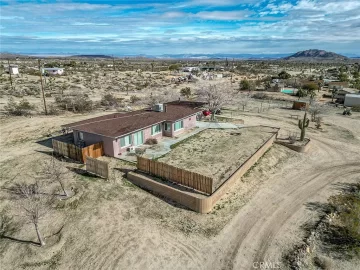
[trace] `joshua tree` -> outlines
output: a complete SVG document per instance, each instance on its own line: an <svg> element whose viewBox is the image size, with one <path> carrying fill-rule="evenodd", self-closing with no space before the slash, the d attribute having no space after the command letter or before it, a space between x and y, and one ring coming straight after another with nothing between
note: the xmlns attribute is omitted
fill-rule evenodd
<svg viewBox="0 0 360 270"><path fill-rule="evenodd" d="M309 125L310 120L307 117L307 111L305 111L303 120L299 120L298 125L301 131L300 140L300 141L304 141L306 129Z"/></svg>
<svg viewBox="0 0 360 270"><path fill-rule="evenodd" d="M191 91L190 87L184 87L186 88L182 88L180 91L180 93L182 96L186 96L188 99L191 95Z"/></svg>

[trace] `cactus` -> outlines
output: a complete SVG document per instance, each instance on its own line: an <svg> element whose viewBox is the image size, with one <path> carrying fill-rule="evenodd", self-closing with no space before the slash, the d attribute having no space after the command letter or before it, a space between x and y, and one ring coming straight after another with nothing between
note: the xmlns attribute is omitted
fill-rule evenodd
<svg viewBox="0 0 360 270"><path fill-rule="evenodd" d="M306 128L309 126L309 121L310 121L307 117L307 113L305 110L304 118L303 120L299 120L299 121L298 125L301 131L300 141L304 141Z"/></svg>

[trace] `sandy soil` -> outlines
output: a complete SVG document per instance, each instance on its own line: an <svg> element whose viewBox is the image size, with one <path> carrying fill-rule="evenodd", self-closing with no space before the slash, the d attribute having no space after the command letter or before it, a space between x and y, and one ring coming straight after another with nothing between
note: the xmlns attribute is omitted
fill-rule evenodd
<svg viewBox="0 0 360 270"><path fill-rule="evenodd" d="M7 209L14 218L17 231L10 235L19 241L0 239L0 264L3 269L191 269L251 269L256 262L279 262L285 268L281 261L284 253L302 240L303 234L300 226L311 220L316 220L317 214L307 208L307 202L325 202L330 195L338 192L336 184L359 181L360 173L360 116L357 112L350 117L341 116L339 111L332 110L324 118L324 129L318 132L312 122L307 134L312 140L313 146L307 154L299 154L279 145L274 145L263 157L247 176L238 181L227 195L222 198L210 214L202 215L183 208L179 205L156 196L132 185L123 176L132 166L124 162L111 160L112 172L109 182L82 174L83 166L66 160L61 161L64 167L77 169L71 171L73 178L67 185L76 187L77 192L70 200L58 202L54 211L41 221L40 228L46 238L47 245L43 248L20 241L36 241L36 235L33 227L18 216L12 200L4 188L18 181L32 181L42 161L48 159L49 147L35 142L45 139L48 132L52 133L62 124L87 118L87 115L37 116L31 118L15 117L0 119L1 137L0 183L1 187L0 209ZM250 112L236 112L248 124L278 126L285 136L288 132L299 132L296 119L290 119L288 109L271 109L261 114ZM336 269L356 269L355 262L336 261Z"/></svg>
<svg viewBox="0 0 360 270"><path fill-rule="evenodd" d="M260 127L249 127L251 128L231 129L224 130L218 129L210 129L202 132L192 137L179 145L169 153L159 159L159 161L184 169L196 172L213 178L215 190L239 168L249 157L255 153L258 148L268 139L272 136L271 129Z"/></svg>

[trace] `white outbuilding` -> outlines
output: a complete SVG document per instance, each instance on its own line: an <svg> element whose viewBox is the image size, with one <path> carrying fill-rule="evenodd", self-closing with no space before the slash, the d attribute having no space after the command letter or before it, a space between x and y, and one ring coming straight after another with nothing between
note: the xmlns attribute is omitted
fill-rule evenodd
<svg viewBox="0 0 360 270"><path fill-rule="evenodd" d="M8 66L9 65L5 66L4 67L6 71L7 72L13 75L17 75L19 74L19 70L17 65L12 65Z"/></svg>
<svg viewBox="0 0 360 270"><path fill-rule="evenodd" d="M344 106L348 107L359 106L360 106L360 94L347 94L345 95Z"/></svg>
<svg viewBox="0 0 360 270"><path fill-rule="evenodd" d="M64 73L64 69L63 68L59 68L53 67L55 68L42 68L42 74L55 75L62 75Z"/></svg>

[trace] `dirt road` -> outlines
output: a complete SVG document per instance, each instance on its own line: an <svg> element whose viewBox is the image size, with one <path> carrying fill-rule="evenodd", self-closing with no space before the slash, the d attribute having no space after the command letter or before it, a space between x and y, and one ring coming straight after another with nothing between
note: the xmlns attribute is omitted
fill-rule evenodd
<svg viewBox="0 0 360 270"><path fill-rule="evenodd" d="M283 252L301 239L300 226L311 219L312 213L307 209L306 204L312 202L325 202L329 195L337 190L333 184L360 181L360 147L358 143L352 144L345 144L314 135L312 139L313 146L310 152L304 155L305 159L299 165L293 164L288 164L278 173L271 177L246 206L242 208L216 239L213 246L226 247L219 255L219 250L214 250L212 258L217 258L210 261L208 267L214 269L254 269L259 268L261 261L273 266L282 265L281 258ZM359 127L353 127L357 133Z"/></svg>

